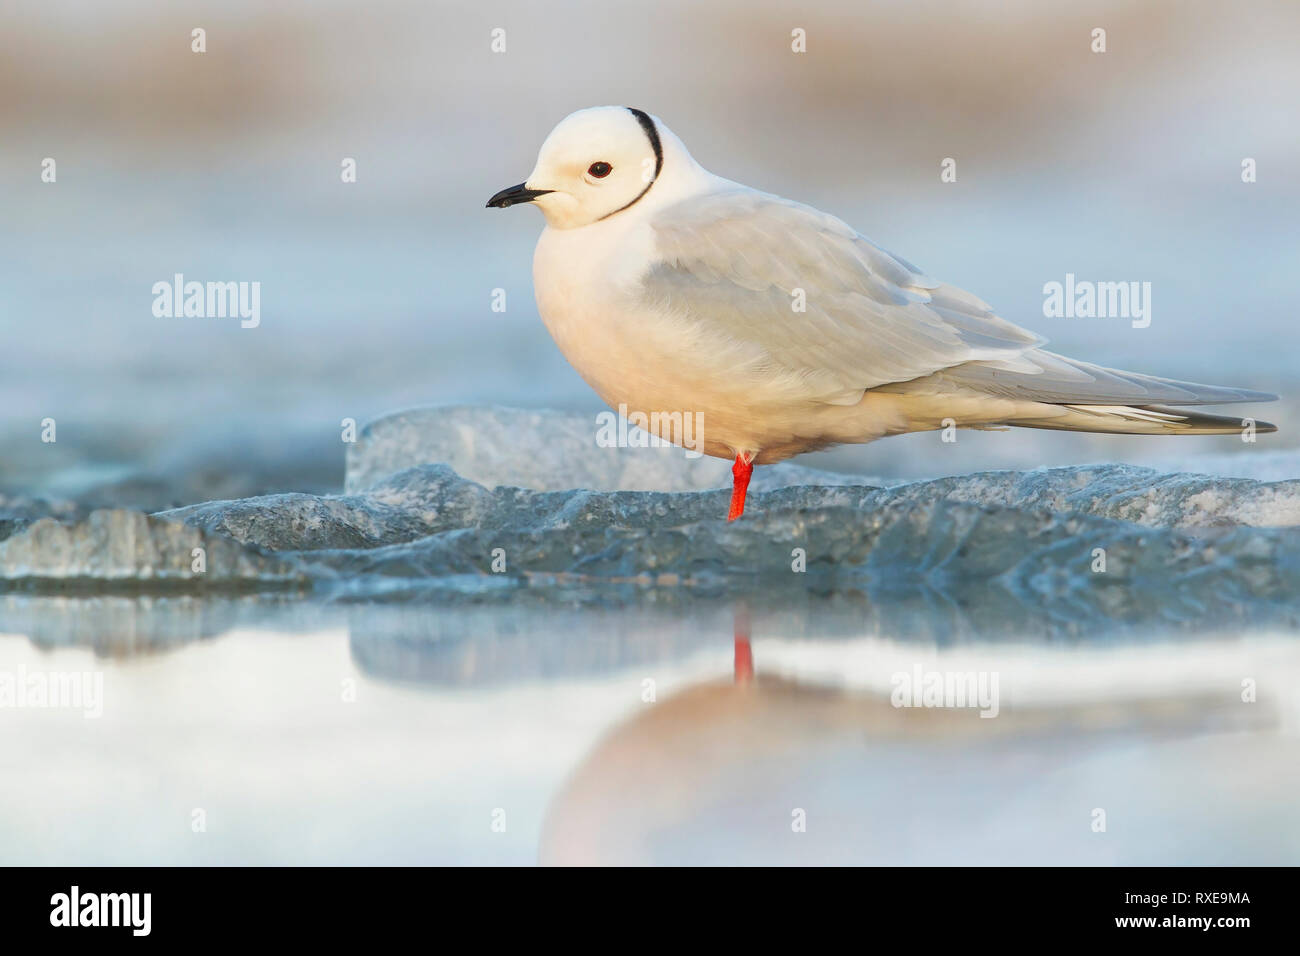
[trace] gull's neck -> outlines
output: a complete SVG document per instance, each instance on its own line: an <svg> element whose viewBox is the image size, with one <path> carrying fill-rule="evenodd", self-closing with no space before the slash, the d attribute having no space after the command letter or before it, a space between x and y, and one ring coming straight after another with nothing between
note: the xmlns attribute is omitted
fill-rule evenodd
<svg viewBox="0 0 1300 956"><path fill-rule="evenodd" d="M685 199L725 189L736 188L736 184L709 172L696 161L679 138L664 125L659 124L658 129L664 160L661 172L653 186L637 204L641 216L663 208Z"/></svg>

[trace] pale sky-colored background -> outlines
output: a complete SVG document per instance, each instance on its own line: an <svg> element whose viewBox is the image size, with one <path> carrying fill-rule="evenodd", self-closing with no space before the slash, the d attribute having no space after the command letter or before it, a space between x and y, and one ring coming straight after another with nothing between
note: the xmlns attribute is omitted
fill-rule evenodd
<svg viewBox="0 0 1300 956"><path fill-rule="evenodd" d="M488 195L524 178L547 131L573 109L615 102L659 115L714 172L829 210L932 275L967 288L1071 355L1146 372L1295 393L1299 339L1291 296L1300 257L1299 8L1294 2L914 2L666 0L652 4L555 2L4 0L0 21L0 489L68 496L133 474L211 472L210 489L232 475L231 492L337 489L343 476L339 421L429 402L463 402L602 409L547 336L532 302L531 252L542 223L535 210L484 210ZM0 736L0 854L15 862L529 862L560 785L620 723L646 713L641 681L659 679L662 699L731 672L731 612L670 620L695 643L675 652L664 617L645 621L623 608L556 619L522 609L459 628L445 609L420 606L386 632L380 609L361 606L346 620L231 628L203 601L170 623L166 602L94 599L67 613L10 611L0 666L105 672L105 718L45 710L6 712ZM795 721L719 763L743 799L703 807L686 835L734 862L765 806L784 841L790 805L814 806L811 849L889 861L1288 862L1296 857L1294 712L1234 736L1160 735L1140 724L1097 745L1039 734L1020 750L863 746L872 724ZM1297 670L1292 635L1232 635L1130 650L1085 627L1078 646L956 649L923 660L1019 675L1051 700L1137 685L1173 698L1210 688L1234 706L1240 674L1260 674L1264 716ZM965 434L953 445L923 434L805 460L889 477L1096 460L1200 462L1208 452L1251 457L1297 446L1293 429L1258 443L1098 438L1030 431ZM829 648L799 641L822 636L818 619L783 630L760 619L753 635L759 673L838 683L856 667L879 678L918 648L887 632ZM1091 280L1152 282L1153 324L1042 317L1043 285L1071 273ZM261 282L262 323L154 318L151 286L179 271L191 279ZM73 643L164 631L166 651L107 657L36 640L65 626ZM510 681L447 685L439 667L517 663ZM1087 807L1114 810L1114 838L1101 845L1087 827ZM1300 408L1294 400L1257 413L1286 425ZM193 807L210 811L209 834L189 830ZM507 834L488 829L497 806L511 808ZM359 183L340 183L342 158L358 160ZM1090 53L1092 28L1107 29L1109 53ZM39 181L43 157L58 161L58 184ZM942 158L958 160L958 182L939 182ZM39 442L44 417L58 420L58 443ZM1242 158L1257 159L1259 182L1241 183ZM189 52L193 27L207 29L207 53ZM807 30L808 53L789 51L793 28ZM489 51L494 27L507 29L507 53ZM358 703L340 702L344 679L358 679ZM509 293L505 315L489 308L496 287ZM800 761L761 748L785 739ZM972 818L972 794L992 811Z"/></svg>

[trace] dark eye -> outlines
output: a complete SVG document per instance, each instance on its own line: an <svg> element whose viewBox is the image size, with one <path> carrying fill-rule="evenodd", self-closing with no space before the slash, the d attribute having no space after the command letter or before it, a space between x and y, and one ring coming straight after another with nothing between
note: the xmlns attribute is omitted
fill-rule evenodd
<svg viewBox="0 0 1300 956"><path fill-rule="evenodd" d="M603 178L609 175L612 171L612 166L606 162L600 161L592 164L588 169L588 173L595 178Z"/></svg>

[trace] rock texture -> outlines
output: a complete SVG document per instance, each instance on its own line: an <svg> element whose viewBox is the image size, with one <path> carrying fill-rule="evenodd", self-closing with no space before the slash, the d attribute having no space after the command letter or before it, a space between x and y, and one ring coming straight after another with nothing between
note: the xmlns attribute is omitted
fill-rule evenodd
<svg viewBox="0 0 1300 956"><path fill-rule="evenodd" d="M768 469L767 489L757 481L743 521L726 523L727 481L707 491L689 488L711 459L686 460L676 448L599 448L592 419L563 413L453 408L404 412L368 426L349 455L344 495L279 494L191 505L150 516L122 510L85 513L74 505L8 500L0 518L0 582L164 582L181 587L309 581L322 594L347 598L436 593L459 600L518 600L541 593L610 595L612 589L683 589L702 594L852 590L877 595L918 594L967 606L1026 607L1072 620L1194 617L1211 609L1227 614L1265 607L1293 610L1300 602L1300 482L1217 478L1114 465L982 473L886 487L791 466ZM193 572L191 554L205 548L207 571ZM674 490L621 490L634 481Z"/></svg>
<svg viewBox="0 0 1300 956"><path fill-rule="evenodd" d="M304 580L290 560L260 553L223 536L210 535L185 524L124 510L99 510L78 521L64 522L48 517L39 519L0 542L0 580L15 584L58 586L177 585L198 589L252 584L290 584Z"/></svg>

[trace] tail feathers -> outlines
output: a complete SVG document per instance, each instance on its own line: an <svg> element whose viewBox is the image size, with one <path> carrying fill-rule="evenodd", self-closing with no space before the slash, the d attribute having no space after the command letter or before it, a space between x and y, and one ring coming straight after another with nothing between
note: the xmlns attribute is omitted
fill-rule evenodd
<svg viewBox="0 0 1300 956"><path fill-rule="evenodd" d="M1080 405L1056 405L1057 413L1043 417L1011 420L1007 424L1024 427L1085 432L1124 434L1205 435L1240 434L1251 428L1257 433L1277 432L1276 425L1247 417L1214 415L1188 409L1157 405L1126 406Z"/></svg>

